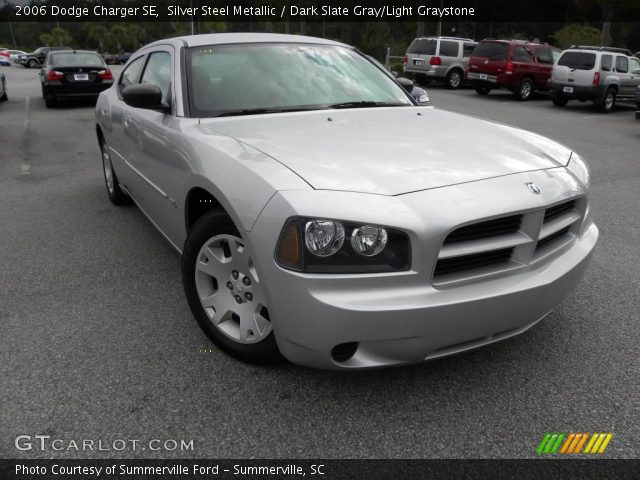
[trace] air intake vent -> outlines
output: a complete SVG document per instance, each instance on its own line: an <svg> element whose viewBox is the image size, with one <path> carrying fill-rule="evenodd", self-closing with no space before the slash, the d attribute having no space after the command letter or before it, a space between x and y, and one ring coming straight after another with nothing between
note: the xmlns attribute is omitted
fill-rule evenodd
<svg viewBox="0 0 640 480"><path fill-rule="evenodd" d="M514 248L506 248L492 251L443 259L440 259L437 263L434 276L440 276L477 268L499 265L509 260Z"/></svg>
<svg viewBox="0 0 640 480"><path fill-rule="evenodd" d="M552 234L538 241L536 247L536 251L542 247L546 245L563 236L569 232L570 227L565 227L559 231Z"/></svg>
<svg viewBox="0 0 640 480"><path fill-rule="evenodd" d="M516 215L505 217L469 225L458 229L449 234L444 243L445 245L453 243L485 238L495 236L515 233L519 230L522 217L521 215Z"/></svg>
<svg viewBox="0 0 640 480"><path fill-rule="evenodd" d="M572 211L575 207L575 200L570 200L572 201L567 202L548 208L545 212L544 221L545 223L550 221L561 216L566 213Z"/></svg>

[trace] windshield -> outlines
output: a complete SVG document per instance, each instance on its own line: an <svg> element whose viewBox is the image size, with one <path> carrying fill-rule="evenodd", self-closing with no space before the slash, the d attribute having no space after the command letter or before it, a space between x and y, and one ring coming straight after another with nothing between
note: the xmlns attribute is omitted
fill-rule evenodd
<svg viewBox="0 0 640 480"><path fill-rule="evenodd" d="M351 49L338 46L285 43L271 44L217 45L190 49L189 61L190 99L193 116L202 117L328 108L372 107L386 105L412 105L404 91L388 76L372 63Z"/></svg>
<svg viewBox="0 0 640 480"><path fill-rule="evenodd" d="M595 67L596 56L594 53L576 52L564 52L558 61L558 65L566 66L572 69L585 70L591 70Z"/></svg>
<svg viewBox="0 0 640 480"><path fill-rule="evenodd" d="M509 46L505 43L489 42L485 43L479 43L475 48L473 52L472 56L477 57L483 57L487 58L491 60L506 60L508 55Z"/></svg>
<svg viewBox="0 0 640 480"><path fill-rule="evenodd" d="M102 66L103 64L102 58L99 55L91 53L57 53L55 54L50 54L50 64L57 66L77 67L86 66Z"/></svg>

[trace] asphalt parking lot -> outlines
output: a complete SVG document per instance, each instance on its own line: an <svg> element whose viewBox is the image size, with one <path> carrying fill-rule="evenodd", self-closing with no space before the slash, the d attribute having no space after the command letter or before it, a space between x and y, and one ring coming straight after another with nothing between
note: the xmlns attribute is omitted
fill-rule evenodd
<svg viewBox="0 0 640 480"><path fill-rule="evenodd" d="M351 373L318 371L286 364L262 368L243 364L214 349L193 320L182 290L179 256L135 207L115 208L106 197L91 103L71 103L52 110L44 108L36 70L5 68L10 100L0 106L0 438L0 458L75 457L354 458L531 457L545 432L614 432L606 457L640 457L640 202L640 122L634 120L634 107L622 105L609 115L597 114L589 104L573 104L558 110L542 95L522 104L503 91L482 98L470 89L453 92L434 85L427 87L435 106L519 126L556 139L579 152L592 165L592 209L602 235L595 256L582 284L551 316L519 337L480 350L411 367ZM19 451L14 447L15 436L40 434L68 440L161 439L193 440L192 451L52 451Z"/></svg>

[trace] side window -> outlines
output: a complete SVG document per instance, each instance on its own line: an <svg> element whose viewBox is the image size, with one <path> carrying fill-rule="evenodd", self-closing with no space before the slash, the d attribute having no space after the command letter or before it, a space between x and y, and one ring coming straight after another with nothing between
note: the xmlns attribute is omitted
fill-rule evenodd
<svg viewBox="0 0 640 480"><path fill-rule="evenodd" d="M163 101L169 103L171 98L170 96L171 74L171 55L167 52L162 51L160 52L155 52L150 55L141 79L141 83L146 83L156 85L161 89Z"/></svg>
<svg viewBox="0 0 640 480"><path fill-rule="evenodd" d="M476 45L468 43L464 43L463 46L463 57L466 58L470 57L474 50Z"/></svg>
<svg viewBox="0 0 640 480"><path fill-rule="evenodd" d="M138 82L139 75L143 65L143 55L131 62L121 75L118 86L119 91L121 92L123 88L127 86Z"/></svg>
<svg viewBox="0 0 640 480"><path fill-rule="evenodd" d="M626 57L621 56L617 56L616 59L616 71L620 73L627 73L628 71L628 61Z"/></svg>
<svg viewBox="0 0 640 480"><path fill-rule="evenodd" d="M613 58L611 55L602 55L601 58L601 70L604 71L611 71L612 68Z"/></svg>
<svg viewBox="0 0 640 480"><path fill-rule="evenodd" d="M513 53L513 59L514 61L523 62L531 62L532 58L530 53L523 47L518 46L514 48Z"/></svg>
<svg viewBox="0 0 640 480"><path fill-rule="evenodd" d="M535 52L536 54L536 59L539 63L548 64L553 64L553 59L551 55L551 50L548 48L537 48Z"/></svg>
<svg viewBox="0 0 640 480"><path fill-rule="evenodd" d="M442 41L441 39L440 44L439 55L444 56L453 57L457 57L459 52L459 45L457 42L449 41Z"/></svg>
<svg viewBox="0 0 640 480"><path fill-rule="evenodd" d="M629 69L631 73L638 73L640 70L640 61L635 58L630 58L629 61Z"/></svg>

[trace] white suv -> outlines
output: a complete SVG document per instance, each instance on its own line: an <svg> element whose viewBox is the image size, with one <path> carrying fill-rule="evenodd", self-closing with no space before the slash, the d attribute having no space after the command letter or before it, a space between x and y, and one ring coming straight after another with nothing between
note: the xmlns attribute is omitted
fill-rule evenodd
<svg viewBox="0 0 640 480"><path fill-rule="evenodd" d="M610 112L615 104L616 99L625 100L634 100L636 89L640 83L640 60L632 55L629 50L609 47L574 46L563 52L555 64L548 84L551 98L555 106L564 107L569 100L593 101L597 109L604 113Z"/></svg>

